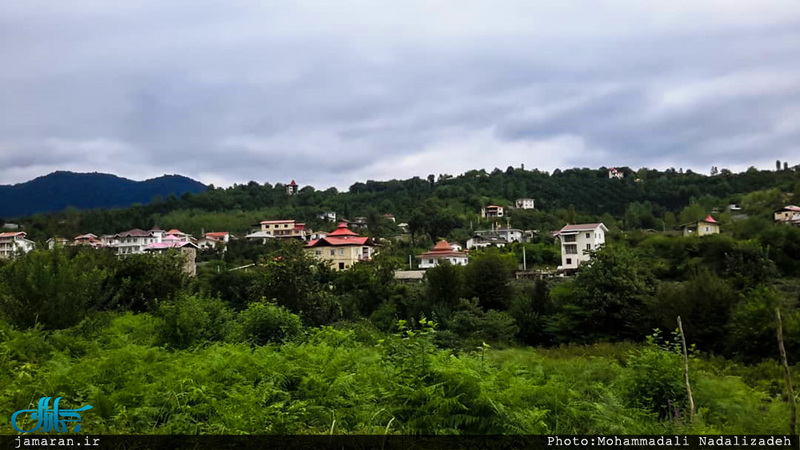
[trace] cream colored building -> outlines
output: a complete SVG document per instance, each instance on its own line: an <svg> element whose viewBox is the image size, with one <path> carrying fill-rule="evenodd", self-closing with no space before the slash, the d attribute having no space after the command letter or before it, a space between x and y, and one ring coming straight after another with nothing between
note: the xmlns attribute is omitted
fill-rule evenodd
<svg viewBox="0 0 800 450"><path fill-rule="evenodd" d="M605 242L605 234L608 230L603 223L592 223L588 224L583 224L567 225L554 234L561 240L561 250L562 264L557 268L560 270L573 270L578 268L582 264L590 261L592 252L600 248Z"/></svg>
<svg viewBox="0 0 800 450"><path fill-rule="evenodd" d="M306 246L306 250L321 260L330 262L335 270L346 270L354 264L358 262L371 260L375 252L375 246L372 240L368 237L362 237L348 228L346 223L342 222L338 226L336 230L319 239L310 241Z"/></svg>
<svg viewBox="0 0 800 450"><path fill-rule="evenodd" d="M299 223L294 220L270 220L260 222L261 232L267 233L276 238L283 239L293 238L306 240L307 236L307 231L304 223Z"/></svg>
<svg viewBox="0 0 800 450"><path fill-rule="evenodd" d="M720 227L718 222L709 214L705 219L695 222L683 225L681 227L683 231L683 236L702 236L720 233Z"/></svg>

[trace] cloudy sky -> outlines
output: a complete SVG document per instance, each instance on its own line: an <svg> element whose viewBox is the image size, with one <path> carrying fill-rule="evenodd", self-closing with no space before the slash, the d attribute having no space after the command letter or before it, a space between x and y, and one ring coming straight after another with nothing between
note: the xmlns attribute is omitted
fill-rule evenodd
<svg viewBox="0 0 800 450"><path fill-rule="evenodd" d="M770 169L777 158L800 164L800 8L796 0L675 0L656 2L637 0L520 0L332 1L76 0L61 2L31 0L1 2L0 11L0 184L14 184L57 170L109 172L138 180L175 172L218 185L255 181L276 183L295 179L302 185L347 187L354 182L522 165L544 169L625 165L633 167L682 167L707 172L711 165L744 170L750 165Z"/></svg>

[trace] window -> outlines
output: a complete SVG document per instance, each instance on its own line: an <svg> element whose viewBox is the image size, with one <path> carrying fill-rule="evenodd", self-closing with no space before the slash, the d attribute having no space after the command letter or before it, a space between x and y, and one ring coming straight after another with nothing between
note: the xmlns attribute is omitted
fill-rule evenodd
<svg viewBox="0 0 800 450"><path fill-rule="evenodd" d="M345 263L340 262L339 265L339 270L344 270L345 268Z"/></svg>
<svg viewBox="0 0 800 450"><path fill-rule="evenodd" d="M565 235L564 238L564 242L576 242L576 235Z"/></svg>
<svg viewBox="0 0 800 450"><path fill-rule="evenodd" d="M572 259L571 258L567 258L566 260L566 264L569 265L573 264L572 263Z"/></svg>
<svg viewBox="0 0 800 450"><path fill-rule="evenodd" d="M710 230L710 229L707 225L705 228L706 233L707 232L711 231Z"/></svg>
<svg viewBox="0 0 800 450"><path fill-rule="evenodd" d="M316 250L316 252L315 252L317 256L322 256L322 252L323 254L322 250Z"/></svg>
<svg viewBox="0 0 800 450"><path fill-rule="evenodd" d="M572 254L577 254L577 244L573 244L569 245L565 245L564 248L564 253L569 255Z"/></svg>
<svg viewBox="0 0 800 450"><path fill-rule="evenodd" d="M591 234L592 233L588 233L588 231L586 234L586 238L589 239Z"/></svg>
<svg viewBox="0 0 800 450"><path fill-rule="evenodd" d="M344 249L339 248L341 249L339 249L339 254L340 256L344 255Z"/></svg>
<svg viewBox="0 0 800 450"><path fill-rule="evenodd" d="M433 259L429 259L428 262L430 264L434 264L434 260Z"/></svg>
<svg viewBox="0 0 800 450"><path fill-rule="evenodd" d="M330 252L330 256L335 256L335 249L331 249Z"/></svg>
<svg viewBox="0 0 800 450"><path fill-rule="evenodd" d="M586 250L591 250L591 244L587 243L586 246Z"/></svg>

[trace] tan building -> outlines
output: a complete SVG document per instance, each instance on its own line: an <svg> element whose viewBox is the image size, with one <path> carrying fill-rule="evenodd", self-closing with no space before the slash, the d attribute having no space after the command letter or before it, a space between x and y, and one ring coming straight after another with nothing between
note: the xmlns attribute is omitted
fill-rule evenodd
<svg viewBox="0 0 800 450"><path fill-rule="evenodd" d="M261 232L268 234L275 238L284 239L293 238L306 240L307 234L304 223L299 223L294 220L270 220L260 222Z"/></svg>
<svg viewBox="0 0 800 450"><path fill-rule="evenodd" d="M336 230L319 239L310 241L306 246L306 250L318 258L327 261L331 262L335 270L345 270L354 264L361 261L369 261L375 253L375 246L372 240L368 237L362 237L350 230L345 222L341 222L338 226Z"/></svg>
<svg viewBox="0 0 800 450"><path fill-rule="evenodd" d="M494 205L489 205L481 210L481 216L485 218L489 218L504 217L504 209L502 206Z"/></svg>
<svg viewBox="0 0 800 450"><path fill-rule="evenodd" d="M774 212L774 221L786 224L800 224L800 207L793 205L788 205Z"/></svg>
<svg viewBox="0 0 800 450"><path fill-rule="evenodd" d="M720 233L720 227L718 222L709 214L705 219L695 222L683 225L681 227L683 231L683 236L702 236Z"/></svg>

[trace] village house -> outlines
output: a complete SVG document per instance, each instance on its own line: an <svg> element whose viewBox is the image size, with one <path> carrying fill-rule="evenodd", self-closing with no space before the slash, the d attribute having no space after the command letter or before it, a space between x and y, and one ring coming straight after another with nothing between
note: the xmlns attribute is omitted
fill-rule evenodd
<svg viewBox="0 0 800 450"><path fill-rule="evenodd" d="M329 212L324 212L318 215L318 219L324 220L328 222L336 222L337 218L337 213L332 211L327 211Z"/></svg>
<svg viewBox="0 0 800 450"><path fill-rule="evenodd" d="M535 209L535 203L534 199L530 198L520 198L515 200L515 207L518 209Z"/></svg>
<svg viewBox="0 0 800 450"><path fill-rule="evenodd" d="M146 231L137 228L119 233L115 235L108 245L110 247L115 248L118 255L141 254L145 246L155 243L161 242L162 238L162 234L157 230Z"/></svg>
<svg viewBox="0 0 800 450"><path fill-rule="evenodd" d="M504 209L502 206L494 205L489 205L481 209L481 217L486 218L495 218L504 216Z"/></svg>
<svg viewBox="0 0 800 450"><path fill-rule="evenodd" d="M396 223L396 219L394 215L392 214L383 214L383 217L388 221L393 222L391 223Z"/></svg>
<svg viewBox="0 0 800 450"><path fill-rule="evenodd" d="M624 173L620 170L616 168L610 168L608 171L608 178L611 179L623 179L624 177Z"/></svg>
<svg viewBox="0 0 800 450"><path fill-rule="evenodd" d="M0 233L0 258L11 258L19 251L26 253L34 249L36 243L26 238L27 234L22 231L17 231L15 232L6 232Z"/></svg>
<svg viewBox="0 0 800 450"><path fill-rule="evenodd" d="M422 269L437 267L441 261L445 260L454 265L468 265L468 255L464 252L453 250L450 244L446 241L442 240L435 245L431 251L424 253L416 257L421 260L419 266Z"/></svg>
<svg viewBox="0 0 800 450"><path fill-rule="evenodd" d="M495 247L502 248L508 243L505 239L495 232L493 231L484 230L479 235L477 231L471 238L467 240L466 245L467 249L481 249L489 247Z"/></svg>
<svg viewBox="0 0 800 450"><path fill-rule="evenodd" d="M321 260L331 262L335 270L345 270L354 264L361 261L369 261L375 253L375 243L368 237L362 237L348 228L347 223L341 222L335 231L328 233L325 237L315 240L310 240L306 246L306 250Z"/></svg>
<svg viewBox="0 0 800 450"><path fill-rule="evenodd" d="M278 239L294 239L307 240L308 230L306 230L304 223L300 223L295 220L286 219L288 220L269 220L260 222L260 231ZM261 238L264 236L262 235L252 237L255 238ZM246 238L252 238L249 234Z"/></svg>
<svg viewBox="0 0 800 450"><path fill-rule="evenodd" d="M19 230L20 226L18 224L14 223L5 223L2 225L2 229L7 230Z"/></svg>
<svg viewBox="0 0 800 450"><path fill-rule="evenodd" d="M74 238L72 245L90 246L94 248L99 248L104 246L103 242L95 235L91 233L87 233Z"/></svg>
<svg viewBox="0 0 800 450"><path fill-rule="evenodd" d="M290 196L297 194L298 190L298 186L295 180L291 180L291 182L287 185L286 186L286 194Z"/></svg>
<svg viewBox="0 0 800 450"><path fill-rule="evenodd" d="M591 223L587 224L581 224L567 225L553 234L558 237L561 243L561 251L562 263L557 269L563 271L576 269L583 263L588 262L591 258L591 252L596 250L602 246L605 242L605 234L608 230L604 224L600 223Z"/></svg>
<svg viewBox="0 0 800 450"><path fill-rule="evenodd" d="M181 240L178 236L172 235L168 235L160 242L154 242L143 247L143 252L156 254L165 253L171 250L178 250L184 259L183 271L190 276L196 276L196 257L198 246L187 240Z"/></svg>
<svg viewBox="0 0 800 450"><path fill-rule="evenodd" d="M214 249L220 246L224 252L227 244L231 238L231 234L228 232L208 232L200 239L197 242L198 249Z"/></svg>
<svg viewBox="0 0 800 450"><path fill-rule="evenodd" d="M48 249L51 250L57 247L64 247L68 245L69 245L69 240L65 238L57 237L51 237L53 238L49 238L46 242Z"/></svg>
<svg viewBox="0 0 800 450"><path fill-rule="evenodd" d="M683 231L683 236L702 236L720 233L720 227L718 222L709 214L705 219L682 225L681 227Z"/></svg>
<svg viewBox="0 0 800 450"><path fill-rule="evenodd" d="M784 207L775 211L774 214L774 221L780 223L787 224L800 225L800 207L793 205L788 205Z"/></svg>

